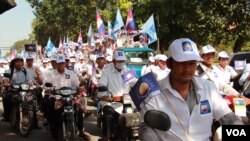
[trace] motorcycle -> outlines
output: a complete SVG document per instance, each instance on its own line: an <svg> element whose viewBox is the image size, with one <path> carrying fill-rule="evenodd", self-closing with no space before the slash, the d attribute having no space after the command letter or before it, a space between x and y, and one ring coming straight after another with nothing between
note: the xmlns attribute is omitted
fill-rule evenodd
<svg viewBox="0 0 250 141"><path fill-rule="evenodd" d="M148 110L144 115L144 120L145 124L153 129L156 129L162 131L167 131L169 130L171 126L171 122L169 116L165 113L161 111L155 110ZM150 141L157 140L158 138L156 133L155 135L155 131L152 131L148 129L144 130L142 128L143 132L141 132L139 137L141 141Z"/></svg>
<svg viewBox="0 0 250 141"><path fill-rule="evenodd" d="M54 91L53 97L55 98L54 108L56 113L59 113L60 117L54 117L57 118L54 123L49 122L50 132L53 137L60 140L61 141L74 141L75 139L75 135L76 135L78 131L76 126L77 116L76 117L78 107L74 105L76 104L74 102L75 98L74 95L77 94L77 90L73 89L69 87L63 87L59 89Z"/></svg>
<svg viewBox="0 0 250 141"><path fill-rule="evenodd" d="M103 94L101 99L102 103L102 112L101 116L104 121L106 117L103 115L110 115L111 113L114 114L115 118L113 121L114 123L114 127L113 132L114 130L114 135L109 139L114 140L126 140L126 141L139 139L138 138L139 120L140 113L139 115L139 113L136 109L129 95L130 94L124 94L121 101L119 102L114 102L120 100L115 100L115 97L113 97L111 92L104 86L100 86L99 88L98 86L98 92Z"/></svg>
<svg viewBox="0 0 250 141"><path fill-rule="evenodd" d="M12 103L10 115L10 122L13 128L18 128L18 132L19 132L21 136L28 136L31 132L33 128L34 122L34 111L36 111L38 110L38 106L36 96L34 93L32 93L33 88L31 87L27 84L13 84L12 86L12 90L15 94L12 98Z"/></svg>

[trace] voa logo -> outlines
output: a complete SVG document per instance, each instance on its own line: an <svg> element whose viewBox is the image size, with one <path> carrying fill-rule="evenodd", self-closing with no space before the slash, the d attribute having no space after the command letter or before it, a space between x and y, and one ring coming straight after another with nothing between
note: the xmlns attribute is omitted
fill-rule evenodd
<svg viewBox="0 0 250 141"><path fill-rule="evenodd" d="M244 129L226 129L227 135L228 136L246 136L246 133Z"/></svg>

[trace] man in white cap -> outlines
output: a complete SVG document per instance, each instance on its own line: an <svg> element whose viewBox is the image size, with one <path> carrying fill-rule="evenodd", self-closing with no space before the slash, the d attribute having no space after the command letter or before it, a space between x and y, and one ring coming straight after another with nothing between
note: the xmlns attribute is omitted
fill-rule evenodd
<svg viewBox="0 0 250 141"><path fill-rule="evenodd" d="M40 70L41 72L43 76L45 72L48 71L48 60L47 59L43 59L42 62L42 64L39 69L40 69Z"/></svg>
<svg viewBox="0 0 250 141"><path fill-rule="evenodd" d="M221 79L225 80L226 83L231 85L232 86L233 86L231 82L229 81L233 79L237 76L237 73L232 67L228 65L228 61L229 57L226 51L222 51L218 53L218 57L219 63L216 67L218 68L218 75L219 75Z"/></svg>
<svg viewBox="0 0 250 141"><path fill-rule="evenodd" d="M33 56L29 55L26 58L26 65L25 63L24 67L31 76L34 84L36 85L35 89L32 91L36 96L38 105L41 106L42 94L42 90L41 86L43 83L43 78L42 74L40 70L37 66L35 66L33 62L34 58ZM34 111L34 128L40 129L41 128L38 124L38 121L36 111Z"/></svg>
<svg viewBox="0 0 250 141"><path fill-rule="evenodd" d="M148 64L147 64L143 66L141 71L141 75L144 75L150 72L152 72L152 70L155 66L155 61L154 56L149 56L148 60Z"/></svg>
<svg viewBox="0 0 250 141"><path fill-rule="evenodd" d="M155 74L156 78L158 81L163 79L164 78L169 74L170 70L167 66L167 61L166 63L167 59L167 56L163 54L159 54L158 57L158 65L152 69L152 72Z"/></svg>
<svg viewBox="0 0 250 141"><path fill-rule="evenodd" d="M147 47L148 47L148 45L145 41L145 37L142 35L140 35L139 38L139 46L140 48ZM145 36L147 36L146 34Z"/></svg>
<svg viewBox="0 0 250 141"><path fill-rule="evenodd" d="M215 55L216 51L211 45L205 45L207 46L203 46L200 52L201 56L203 59L203 60L197 67L196 75L204 79L211 80L215 84L217 88L220 93L220 94L225 95L231 95L238 96L239 94L237 91L232 88L232 86L231 86L224 81L219 74L219 71L217 67L213 65L215 59Z"/></svg>
<svg viewBox="0 0 250 141"><path fill-rule="evenodd" d="M54 89L59 89L63 87L72 87L73 89L77 89L80 83L78 78L77 77L74 73L74 72L65 68L66 63L65 62L65 56L63 55L59 55L57 58L56 63L57 63L55 71L51 71L48 75L51 77L44 80L45 83L50 83L56 88ZM77 125L79 132L79 136L84 138L86 140L90 140L90 136L84 131L84 121L83 114L86 107L80 107L79 110ZM48 114L48 121L54 123L56 119L57 120L58 120L58 116L60 116L62 115L52 110ZM47 108L56 110L54 108L55 97L54 99L54 97L49 100L49 104L47 104L51 107L47 107ZM79 95L77 96L82 102L81 97L83 96ZM85 104L80 104L83 105Z"/></svg>
<svg viewBox="0 0 250 141"><path fill-rule="evenodd" d="M123 74L129 70L129 69L125 67L125 62L127 59L124 52L122 51L115 51L113 57L113 65L109 65L111 66L105 69L104 70L102 75L100 78L99 82L99 86L106 86L108 89L112 94L112 95L114 102L121 102L123 94L128 94L130 89L130 86L125 84L122 78L122 74ZM114 125L110 123L112 123L116 122L118 120L115 114L110 115L103 115L104 119L106 119L107 120L103 121L103 132L104 140L106 140L111 137L113 133ZM97 96L101 99L105 97L106 96L99 95ZM112 118L109 117L111 116Z"/></svg>
<svg viewBox="0 0 250 141"><path fill-rule="evenodd" d="M4 73L6 69L4 66L4 62L5 63L3 59L0 59L0 74Z"/></svg>
<svg viewBox="0 0 250 141"><path fill-rule="evenodd" d="M154 130L147 126L147 124L142 123L139 134L142 141L157 140L182 141L209 141L212 134L211 131L211 127L214 119L218 120L222 124L242 124L241 120L232 112L226 103L219 94L214 84L210 81L194 76L198 62L203 60L200 56L196 45L193 41L187 38L180 38L182 39L177 39L172 42L168 50L169 55L168 62L168 66L171 70L168 76L160 81L159 80L160 87L163 93L154 94L142 107L140 116L142 121L146 111L151 110L158 110L167 113L170 118L171 126L169 130L164 132L165 131Z"/></svg>
<svg viewBox="0 0 250 141"><path fill-rule="evenodd" d="M31 75L34 83L40 85L44 84L43 83L43 80L41 72L39 68L33 64L33 62L34 58L32 56L28 55L26 58L26 64L24 66L26 69Z"/></svg>

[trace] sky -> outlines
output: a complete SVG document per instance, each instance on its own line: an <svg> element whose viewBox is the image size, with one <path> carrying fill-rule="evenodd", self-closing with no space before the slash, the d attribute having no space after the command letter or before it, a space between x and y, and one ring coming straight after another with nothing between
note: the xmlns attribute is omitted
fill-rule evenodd
<svg viewBox="0 0 250 141"><path fill-rule="evenodd" d="M29 37L29 33L30 35L32 31L32 22L35 17L32 11L34 11L26 0L15 0L16 4L17 4L16 7L13 8L7 11L0 15L0 47L10 47L17 41L30 38Z"/></svg>

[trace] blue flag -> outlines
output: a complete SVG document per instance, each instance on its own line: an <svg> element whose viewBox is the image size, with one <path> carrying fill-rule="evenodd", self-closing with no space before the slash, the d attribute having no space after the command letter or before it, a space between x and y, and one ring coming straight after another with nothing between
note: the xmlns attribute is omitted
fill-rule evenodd
<svg viewBox="0 0 250 141"><path fill-rule="evenodd" d="M92 29L92 25L90 24L88 31L87 36L90 37L93 35Z"/></svg>
<svg viewBox="0 0 250 141"><path fill-rule="evenodd" d="M114 20L113 34L115 38L116 40L117 38L117 33L121 28L122 27L124 26L124 23L119 9L117 9L117 12L115 22Z"/></svg>
<svg viewBox="0 0 250 141"><path fill-rule="evenodd" d="M146 33L148 34L149 38L148 44L150 44L156 41L157 41L157 36L155 27L154 18L152 14L151 17L146 21L142 27L142 30Z"/></svg>
<svg viewBox="0 0 250 141"><path fill-rule="evenodd" d="M145 106L142 104L147 103L147 102L151 97L155 95L162 94L160 90L160 87L152 72L148 73L139 78L139 79L136 84L132 87L129 93L130 96L138 111L140 111L142 106Z"/></svg>
<svg viewBox="0 0 250 141"><path fill-rule="evenodd" d="M47 47L46 45L47 52L46 53L48 57L50 57L56 52L56 48L55 47L51 41L50 36L49 39L47 43Z"/></svg>
<svg viewBox="0 0 250 141"><path fill-rule="evenodd" d="M110 21L108 21L108 35L111 36L112 34L112 25Z"/></svg>

